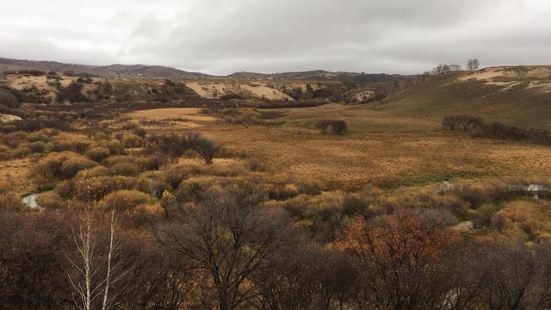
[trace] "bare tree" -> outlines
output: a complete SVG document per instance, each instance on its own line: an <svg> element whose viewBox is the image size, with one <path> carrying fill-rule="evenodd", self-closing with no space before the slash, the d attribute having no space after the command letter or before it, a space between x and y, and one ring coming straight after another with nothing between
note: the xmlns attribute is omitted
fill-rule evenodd
<svg viewBox="0 0 551 310"><path fill-rule="evenodd" d="M347 243L357 261L357 266L363 280L359 292L358 304L361 308L372 309L437 309L441 306L447 295L454 287L450 277L448 263L454 256L454 246L457 236L445 228L444 222L437 219L425 219L412 212L400 211L394 215L380 217L370 223L359 220L347 230Z"/></svg>
<svg viewBox="0 0 551 310"><path fill-rule="evenodd" d="M462 128L466 132L473 131L484 127L484 120L479 117L468 115L449 115L445 116L442 122L442 126L446 129L453 131L457 128Z"/></svg>
<svg viewBox="0 0 551 310"><path fill-rule="evenodd" d="M197 135L189 135L188 139L192 149L204 160L207 165L211 165L213 162L214 156L220 151L220 147L213 142L201 136Z"/></svg>
<svg viewBox="0 0 551 310"><path fill-rule="evenodd" d="M468 70L473 71L475 71L479 69L480 64L478 59L469 59L467 64Z"/></svg>
<svg viewBox="0 0 551 310"><path fill-rule="evenodd" d="M432 70L431 74L434 75L444 74L453 72L462 71L463 69L461 65L453 64L440 64Z"/></svg>
<svg viewBox="0 0 551 310"><path fill-rule="evenodd" d="M121 264L122 260L117 259L120 239L115 239L115 221L116 217L114 209L112 209L110 217L110 225L109 244L107 260L107 268L105 280L103 300L102 303L102 310L106 310L110 308L112 304L114 295L110 299L110 286L118 282L125 273L124 272L117 274L117 267ZM113 263L115 259L117 261L114 263Z"/></svg>
<svg viewBox="0 0 551 310"><path fill-rule="evenodd" d="M68 260L75 270L76 276L68 271L67 275L70 283L75 293L74 299L75 305L78 309L87 310L100 308L103 310L111 309L115 301L117 295L111 293L113 285L121 280L126 273L122 269L122 260L119 254L119 248L120 241L116 236L116 217L114 209L110 215L110 223L109 242L105 267L106 272L104 277L100 279L96 278L101 270L100 259L96 245L96 232L93 221L90 207L87 207L83 217L80 222L78 232L74 232L73 236L77 251L78 261L67 256ZM98 307L96 300L101 297L101 302Z"/></svg>
<svg viewBox="0 0 551 310"><path fill-rule="evenodd" d="M330 121L328 120L320 120L315 123L316 130L317 129L323 134L327 133L328 128L330 125Z"/></svg>
<svg viewBox="0 0 551 310"><path fill-rule="evenodd" d="M279 251L270 258L270 266L261 272L256 273L255 285L259 287L259 300L255 308L260 309L343 309L351 301L355 286L358 282L356 270L348 254L335 249L321 249L298 240L301 238L293 235Z"/></svg>
<svg viewBox="0 0 551 310"><path fill-rule="evenodd" d="M315 125L316 129L320 130L320 133L324 134L328 133L328 129L330 128L331 129L331 133L336 134L343 134L347 131L348 127L346 122L343 120L320 120L315 123Z"/></svg>
<svg viewBox="0 0 551 310"><path fill-rule="evenodd" d="M160 242L177 254L191 260L196 270L205 272L209 274L216 292L219 309L226 310L235 309L248 303L257 295L254 286L250 285L254 273L265 266L267 257L272 254L279 245L283 222L279 221L277 214L266 214L267 210L259 205L259 197L253 190L236 187L229 192L219 189L211 189L202 197L202 201L197 205L189 205L185 207L183 213L175 216L176 220L159 228L157 236Z"/></svg>
<svg viewBox="0 0 551 310"><path fill-rule="evenodd" d="M550 270L551 254L549 243L543 243L532 249L521 243L487 242L479 245L473 261L473 265L470 269L479 275L482 286L481 293L483 302L488 309L549 309L551 305L551 274Z"/></svg>

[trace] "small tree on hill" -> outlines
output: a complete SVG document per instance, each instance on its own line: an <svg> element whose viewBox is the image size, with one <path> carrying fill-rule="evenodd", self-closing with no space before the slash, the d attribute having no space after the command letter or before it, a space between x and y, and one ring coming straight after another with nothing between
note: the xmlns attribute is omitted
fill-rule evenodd
<svg viewBox="0 0 551 310"><path fill-rule="evenodd" d="M469 59L467 64L468 70L473 71L478 70L480 65L478 59Z"/></svg>

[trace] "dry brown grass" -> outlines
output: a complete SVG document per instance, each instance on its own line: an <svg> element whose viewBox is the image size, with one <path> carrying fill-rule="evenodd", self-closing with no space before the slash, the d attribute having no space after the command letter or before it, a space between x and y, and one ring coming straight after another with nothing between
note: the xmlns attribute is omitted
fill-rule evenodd
<svg viewBox="0 0 551 310"><path fill-rule="evenodd" d="M197 108L165 108L161 109L142 110L129 113L125 115L133 120L134 124L141 121L150 121L161 122L165 125L169 126L171 130L194 129L209 125L217 120L215 117L207 115L200 114L201 109ZM155 125L142 126L147 129L156 129Z"/></svg>
<svg viewBox="0 0 551 310"><path fill-rule="evenodd" d="M446 180L491 178L523 176L545 177L551 176L551 151L549 147L486 139L473 139L469 137L450 135L441 131L438 124L426 119L398 117L379 111L336 105L329 105L324 107L286 110L285 125L277 128L254 126L248 128L213 122L209 126L198 129L200 133L220 143L231 152L260 160L273 170L300 180L320 182L330 189L357 189L367 184L373 184L390 187L425 185ZM349 123L350 134L339 136L320 135L310 126L317 118L329 117L344 119ZM165 112L157 110L139 112L139 116L160 117L166 113L173 115L190 113L189 109L171 109Z"/></svg>
<svg viewBox="0 0 551 310"><path fill-rule="evenodd" d="M201 109L197 108L165 108L161 109L143 110L129 113L128 116L133 119L138 120L142 119L159 120L165 120L176 119L180 118L198 122L212 122L216 120L214 117L200 114Z"/></svg>
<svg viewBox="0 0 551 310"><path fill-rule="evenodd" d="M4 161L1 163L2 167L0 170L0 179L10 183L12 191L21 194L33 191L33 186L31 182L29 177L31 172L32 163L31 159L26 158L24 159L20 159Z"/></svg>

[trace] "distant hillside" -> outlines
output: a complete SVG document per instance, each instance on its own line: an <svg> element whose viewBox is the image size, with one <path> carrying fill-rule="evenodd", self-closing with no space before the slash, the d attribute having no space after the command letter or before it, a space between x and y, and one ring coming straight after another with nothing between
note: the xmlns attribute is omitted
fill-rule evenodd
<svg viewBox="0 0 551 310"><path fill-rule="evenodd" d="M383 103L382 108L403 115L422 117L442 118L444 115L460 113L478 115L490 121L499 121L509 124L524 127L537 127L551 129L551 66L525 66L521 67L494 67L472 72L460 72L436 76L403 91L397 93Z"/></svg>
<svg viewBox="0 0 551 310"><path fill-rule="evenodd" d="M105 66L97 66L74 64L68 64L52 61L43 61L21 60L0 58L0 72L5 71L32 70L83 73L99 76L119 76L151 78L192 79L223 78L241 80L266 80L329 81L351 81L362 85L374 83L391 82L411 78L410 76L340 72L330 72L321 70L317 70L300 72L288 72L265 74L267 73L243 72L238 72L225 76L214 76L198 72L189 72L169 67L144 65L125 65L117 64Z"/></svg>
<svg viewBox="0 0 551 310"><path fill-rule="evenodd" d="M182 79L199 79L213 77L206 74L179 70L174 68L159 66L137 65L122 65L96 66L73 64L67 64L51 61L39 61L19 60L0 58L0 71L19 70L36 70L62 72L69 72L84 73L101 76L125 76L136 77L159 78Z"/></svg>
<svg viewBox="0 0 551 310"><path fill-rule="evenodd" d="M346 72L331 72L320 70L313 70L315 71L293 72L274 73L272 74L249 72L237 72L226 76L229 78L247 80L305 80L309 81L316 80L349 80L361 84L377 83L386 82L390 82L404 79L410 77L401 75L377 74L358 73Z"/></svg>

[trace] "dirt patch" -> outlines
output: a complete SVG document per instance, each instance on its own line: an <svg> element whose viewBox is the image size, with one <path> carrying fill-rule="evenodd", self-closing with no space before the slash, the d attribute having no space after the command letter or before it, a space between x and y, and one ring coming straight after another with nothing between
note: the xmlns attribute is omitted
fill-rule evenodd
<svg viewBox="0 0 551 310"><path fill-rule="evenodd" d="M152 120L175 120L180 119L195 122L212 122L216 121L216 117L205 115L200 114L201 109L197 108L165 108L161 109L141 110L132 112L126 115L135 120L147 119Z"/></svg>
<svg viewBox="0 0 551 310"><path fill-rule="evenodd" d="M9 114L0 114L0 124L4 124L18 121L22 120L22 118L18 116Z"/></svg>

